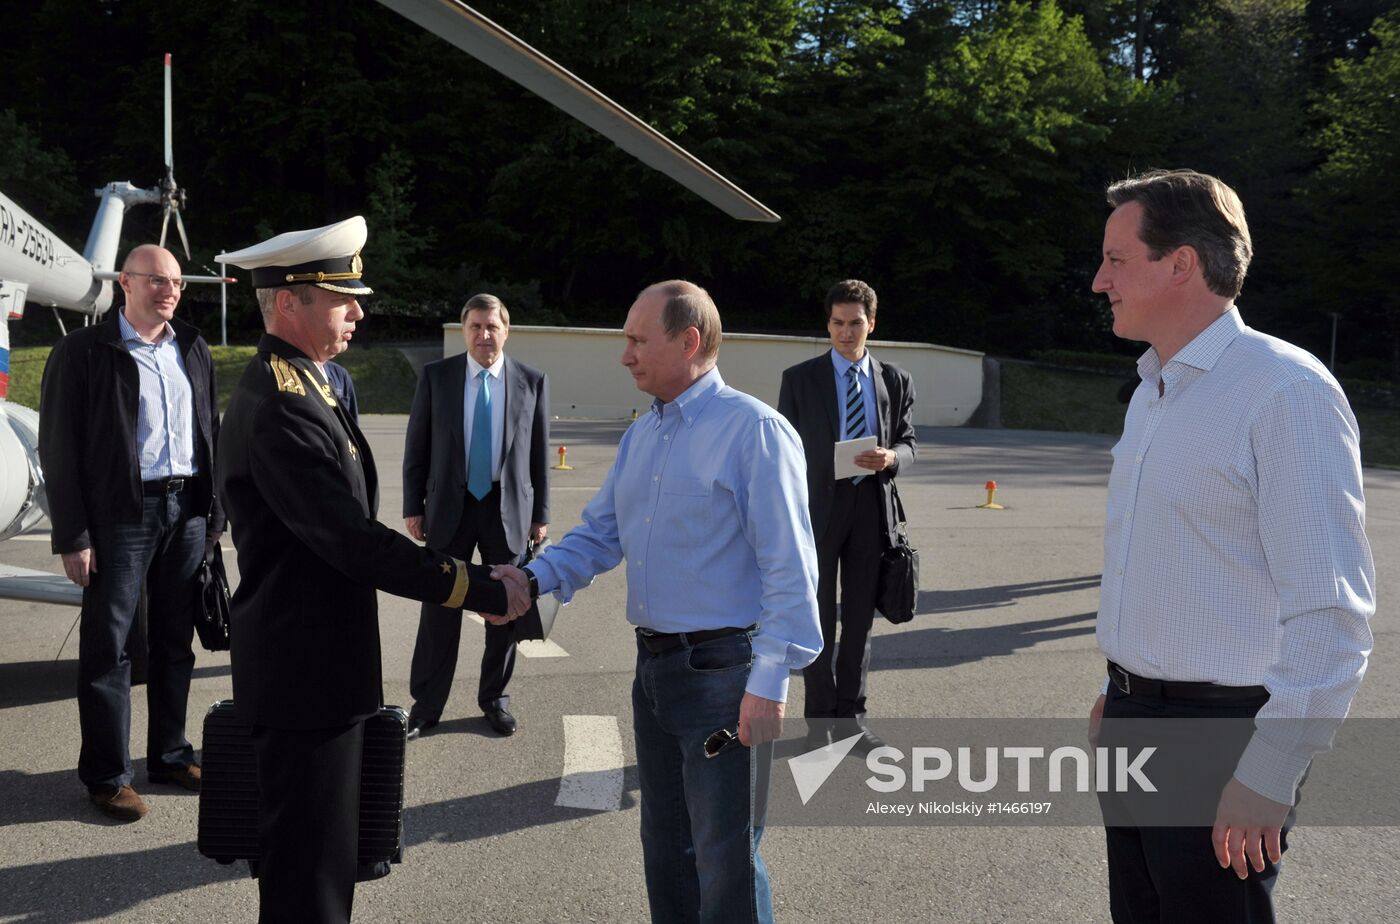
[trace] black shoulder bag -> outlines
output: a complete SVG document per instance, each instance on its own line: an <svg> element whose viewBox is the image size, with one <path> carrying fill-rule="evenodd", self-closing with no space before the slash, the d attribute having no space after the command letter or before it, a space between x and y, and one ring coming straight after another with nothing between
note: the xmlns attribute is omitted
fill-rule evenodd
<svg viewBox="0 0 1400 924"><path fill-rule="evenodd" d="M209 651L219 651L228 650L230 646L229 626L230 622L231 598L226 571L222 559L220 546L216 542L210 553L201 561L197 574L201 592L199 609L195 615L195 628L202 646Z"/></svg>
<svg viewBox="0 0 1400 924"><path fill-rule="evenodd" d="M905 527L906 515L896 486L891 482L894 505L898 518L895 543L884 550L880 561L877 588L876 605L881 614L891 623L900 624L912 620L915 612L918 588L919 560L918 551L909 544Z"/></svg>

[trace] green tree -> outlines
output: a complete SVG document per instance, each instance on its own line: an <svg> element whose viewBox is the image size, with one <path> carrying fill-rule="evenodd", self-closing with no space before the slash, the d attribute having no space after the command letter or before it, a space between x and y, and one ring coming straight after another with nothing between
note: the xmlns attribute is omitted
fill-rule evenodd
<svg viewBox="0 0 1400 924"><path fill-rule="evenodd" d="M436 314L436 308L424 304L425 296L438 294L431 281L441 277L420 260L433 242L433 230L416 225L413 219L415 178L411 159L396 146L391 146L369 171L367 185L368 197L367 222L374 231L365 248L364 259L377 287L378 303L387 305L409 314L425 313Z"/></svg>
<svg viewBox="0 0 1400 924"><path fill-rule="evenodd" d="M1325 160L1302 190L1313 208L1315 236L1298 251L1313 284L1308 295L1318 309L1343 315L1346 334L1339 349L1341 360L1356 359L1370 341L1383 343L1393 378L1400 380L1400 298L1394 281L1400 269L1400 94L1400 10L1378 18L1370 31L1375 43L1370 53L1362 60L1339 59L1333 71L1331 84L1317 100L1316 110L1323 124L1316 142Z"/></svg>
<svg viewBox="0 0 1400 924"><path fill-rule="evenodd" d="M1053 2L1004 4L986 17L957 30L956 38L922 68L911 94L916 105L906 108L893 99L888 119L900 129L890 142L879 224L899 223L899 248L889 261L889 275L908 301L922 308L919 335L963 345L1013 344L1022 349L1040 348L1064 336L1075 338L1088 316L1078 280L1096 248L1101 221L1100 170L1092 169L1096 153L1112 136L1111 120L1132 97L1126 74L1106 73L1077 18L1066 17Z"/></svg>
<svg viewBox="0 0 1400 924"><path fill-rule="evenodd" d="M46 225L62 218L71 219L80 212L82 201L72 161L63 149L46 145L37 134L20 121L13 110L0 110L0 189Z"/></svg>

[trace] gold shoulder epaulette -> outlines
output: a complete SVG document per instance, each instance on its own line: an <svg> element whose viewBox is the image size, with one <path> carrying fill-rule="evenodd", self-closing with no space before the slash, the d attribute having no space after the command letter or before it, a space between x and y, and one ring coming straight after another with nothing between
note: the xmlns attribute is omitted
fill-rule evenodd
<svg viewBox="0 0 1400 924"><path fill-rule="evenodd" d="M292 393L305 396L306 392L296 368L289 362L274 354L270 354L270 364L276 378L279 391Z"/></svg>

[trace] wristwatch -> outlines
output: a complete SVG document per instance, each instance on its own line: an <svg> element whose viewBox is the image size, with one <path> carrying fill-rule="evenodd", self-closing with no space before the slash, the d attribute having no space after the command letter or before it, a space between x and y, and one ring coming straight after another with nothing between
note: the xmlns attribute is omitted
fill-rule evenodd
<svg viewBox="0 0 1400 924"><path fill-rule="evenodd" d="M532 599L539 597L540 593L539 583L535 574L527 567L522 570L527 579L528 583L529 594Z"/></svg>

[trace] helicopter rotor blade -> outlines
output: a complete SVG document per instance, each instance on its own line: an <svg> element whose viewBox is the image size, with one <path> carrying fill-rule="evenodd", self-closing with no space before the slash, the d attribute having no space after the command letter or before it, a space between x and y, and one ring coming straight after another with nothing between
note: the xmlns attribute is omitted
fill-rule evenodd
<svg viewBox="0 0 1400 924"><path fill-rule="evenodd" d="M780 216L699 159L570 71L460 0L378 0L383 5L438 36L582 122L643 163L669 177L734 218L750 221L777 222Z"/></svg>
<svg viewBox="0 0 1400 924"><path fill-rule="evenodd" d="M173 149L172 126L172 95L171 72L171 55L167 52L164 57L164 152L166 172L167 176L173 178Z"/></svg>

